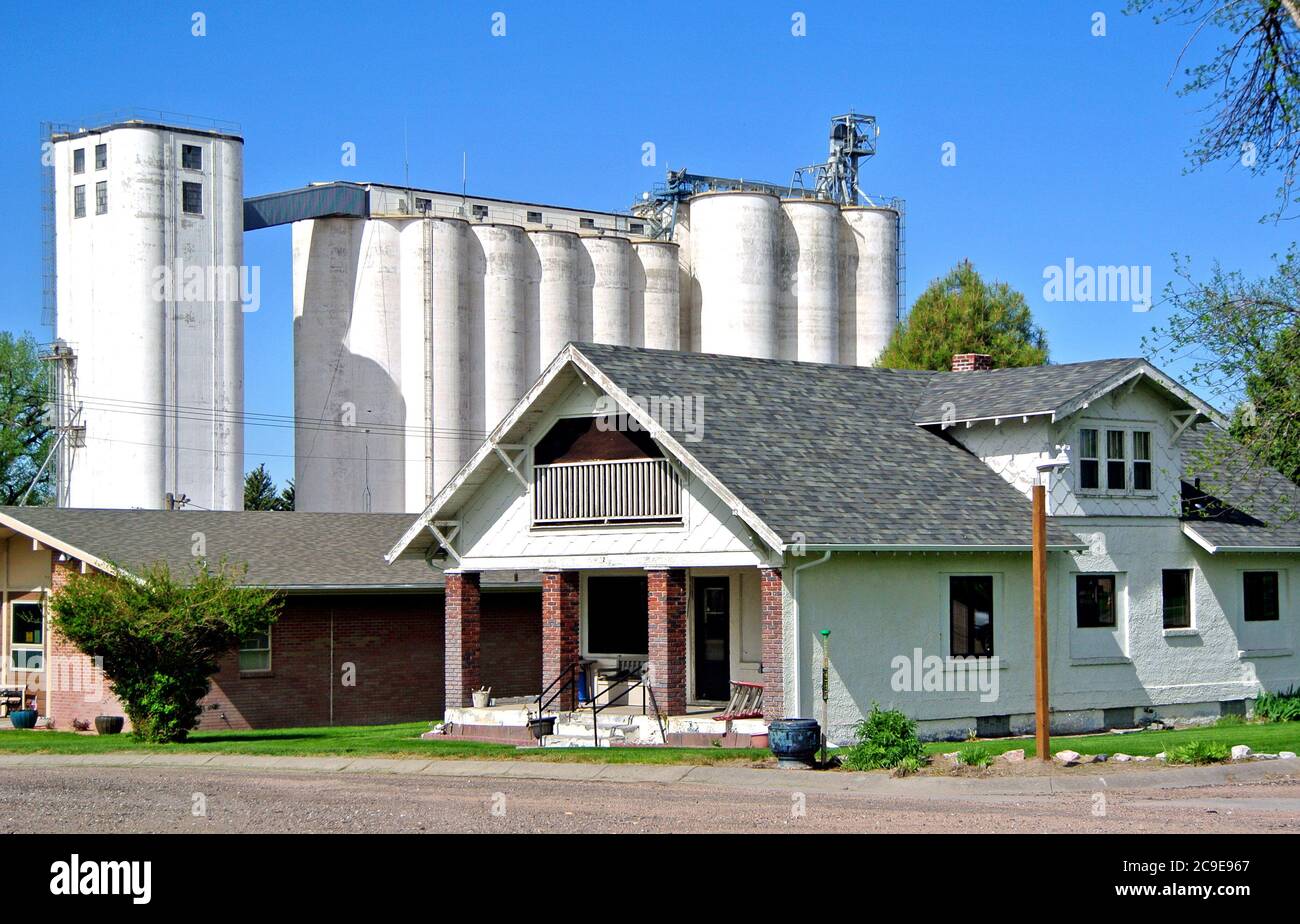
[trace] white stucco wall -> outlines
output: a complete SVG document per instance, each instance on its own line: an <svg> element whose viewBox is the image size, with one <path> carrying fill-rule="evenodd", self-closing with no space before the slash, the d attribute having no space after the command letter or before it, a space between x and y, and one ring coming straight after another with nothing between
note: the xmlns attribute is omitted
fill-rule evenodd
<svg viewBox="0 0 1300 924"><path fill-rule="evenodd" d="M1158 717L1218 716L1221 701L1253 698L1261 689L1278 690L1300 681L1300 613L1291 586L1300 564L1300 556L1247 555L1211 557L1183 535L1176 519L1083 521L1076 528L1093 547L1081 555L1052 553L1049 565L1049 668L1055 729L1101 728L1104 708L1150 707ZM806 571L800 581L800 713L820 719L821 629L832 630L829 718L832 737L845 741L874 700L919 719L927 736L964 735L978 716L1010 716L1012 732L1029 731L1034 720L1030 561L1028 555L840 553L824 565ZM979 692L894 690L894 658L948 654L948 575L966 573L994 576L994 649L999 661L996 700L983 703ZM1075 616L1074 575L1082 570L1117 574L1117 629L1078 629ZM1280 570L1282 618L1276 624L1244 623L1241 617L1241 570ZM1162 624L1160 579L1163 568L1193 568L1193 629L1165 632ZM795 647L788 627L785 660L787 705L794 706ZM792 626L792 600L787 606L787 626Z"/></svg>

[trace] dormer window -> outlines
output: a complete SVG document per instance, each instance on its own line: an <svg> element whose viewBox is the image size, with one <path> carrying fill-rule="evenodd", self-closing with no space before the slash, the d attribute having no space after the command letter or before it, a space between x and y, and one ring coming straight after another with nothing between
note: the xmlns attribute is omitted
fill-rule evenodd
<svg viewBox="0 0 1300 924"><path fill-rule="evenodd" d="M1086 427L1079 430L1077 489L1084 493L1117 494L1149 493L1154 489L1152 431L1144 429Z"/></svg>

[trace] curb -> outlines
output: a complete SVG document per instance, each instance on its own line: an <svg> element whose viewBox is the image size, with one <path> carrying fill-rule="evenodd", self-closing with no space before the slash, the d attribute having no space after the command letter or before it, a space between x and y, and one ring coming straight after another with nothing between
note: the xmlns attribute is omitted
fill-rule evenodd
<svg viewBox="0 0 1300 924"><path fill-rule="evenodd" d="M1270 781L1300 781L1300 767L1280 767L1275 760L1226 765L1126 771L1112 776L1091 769L1085 773L1067 770L1042 776L1003 778L892 777L879 773L825 773L720 766L577 763L494 760L427 760L419 758L301 757L225 754L109 754L78 755L0 754L0 767L57 769L69 767L203 769L432 776L436 777L608 782L634 784L685 784L737 789L819 792L922 798L970 798L1059 794L1097 791L1170 790L1224 784Z"/></svg>

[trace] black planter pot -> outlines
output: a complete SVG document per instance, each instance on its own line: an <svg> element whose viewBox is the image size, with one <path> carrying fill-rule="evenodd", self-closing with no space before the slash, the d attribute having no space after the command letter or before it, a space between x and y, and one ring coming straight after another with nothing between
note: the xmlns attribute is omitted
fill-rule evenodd
<svg viewBox="0 0 1300 924"><path fill-rule="evenodd" d="M546 716L537 718L530 718L528 721L528 726L534 738L539 741L545 736L553 734L556 720L556 716Z"/></svg>
<svg viewBox="0 0 1300 924"><path fill-rule="evenodd" d="M778 758L780 767L796 769L812 766L820 743L820 727L818 721L811 719L786 718L775 720L770 724L768 736L770 751Z"/></svg>
<svg viewBox="0 0 1300 924"><path fill-rule="evenodd" d="M119 734L122 730L124 726L124 717L120 716L97 716L94 721L97 734L102 735L112 735Z"/></svg>

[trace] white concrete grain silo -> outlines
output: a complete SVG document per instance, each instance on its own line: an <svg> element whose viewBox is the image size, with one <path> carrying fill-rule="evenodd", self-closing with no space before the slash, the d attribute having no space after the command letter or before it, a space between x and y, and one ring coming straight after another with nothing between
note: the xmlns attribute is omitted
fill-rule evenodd
<svg viewBox="0 0 1300 924"><path fill-rule="evenodd" d="M632 345L655 349L680 350L681 314L679 279L679 245L671 241L639 240L633 242L631 311Z"/></svg>
<svg viewBox="0 0 1300 924"><path fill-rule="evenodd" d="M840 315L839 319L840 361L846 364L871 365L885 349L897 324L898 302L898 270L899 212L889 207L849 206L841 210L839 293Z"/></svg>
<svg viewBox="0 0 1300 924"><path fill-rule="evenodd" d="M202 509L237 509L242 506L243 396L243 301L256 308L258 278L243 266L242 139L235 133L133 119L52 135L57 362L57 499L60 506L163 508L169 494Z"/></svg>
<svg viewBox="0 0 1300 924"><path fill-rule="evenodd" d="M690 222L691 271L696 287L695 309L699 317L699 351L765 358L780 358L779 288L778 273L781 232L781 211L778 197L764 193L739 191L706 193L689 200Z"/></svg>
<svg viewBox="0 0 1300 924"><path fill-rule="evenodd" d="M782 358L811 362L832 363L840 362L839 326L839 274L841 221L840 208L834 202L812 199L790 199L781 202L785 220L781 254L781 287L783 330Z"/></svg>

